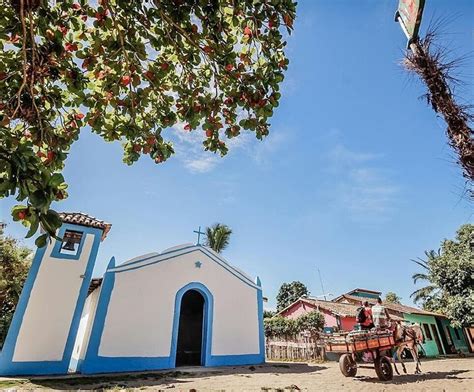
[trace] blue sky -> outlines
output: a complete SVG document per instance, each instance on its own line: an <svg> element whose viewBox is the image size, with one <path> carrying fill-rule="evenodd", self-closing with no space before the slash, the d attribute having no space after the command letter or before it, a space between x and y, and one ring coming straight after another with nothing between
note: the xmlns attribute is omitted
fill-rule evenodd
<svg viewBox="0 0 474 392"><path fill-rule="evenodd" d="M219 221L228 224L234 231L229 248L223 254L229 261L253 276L260 275L270 309L275 305L275 296L281 283L296 280L304 281L313 295L321 295L317 267L321 272L326 292L336 295L356 287L397 292L406 303L411 303L409 295L414 289L410 276L417 268L409 259L422 256L425 249L437 248L443 238L452 237L461 224L473 221L472 204L462 197L464 182L444 133L445 125L419 97L425 92L417 79L407 75L400 65L406 40L393 18L397 0L349 1L318 1L304 0L299 2L294 34L289 38L288 53L290 64L283 87L282 101L272 120L271 134L263 143L247 135L233 143L231 152L223 159L201 151L199 141L185 137L174 129L177 155L166 164L158 165L144 158L130 168L123 164L120 144L105 143L86 129L72 149L65 172L70 194L67 200L55 206L58 211L82 211L113 223L112 230L100 249L96 271L100 275L112 255L120 262L141 254L196 240L193 230ZM426 0L423 32L432 17L456 17L445 38L457 54L472 54L459 71L469 85L459 93L468 101L473 102L474 1ZM8 222L7 233L20 238L26 233L23 227L10 221L9 211L15 200L1 200L0 218Z"/></svg>

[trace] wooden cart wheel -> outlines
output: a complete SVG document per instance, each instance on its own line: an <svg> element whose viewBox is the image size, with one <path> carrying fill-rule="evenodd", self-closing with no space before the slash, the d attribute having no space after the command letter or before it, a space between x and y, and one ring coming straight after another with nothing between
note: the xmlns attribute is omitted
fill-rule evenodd
<svg viewBox="0 0 474 392"><path fill-rule="evenodd" d="M385 356L384 356L377 358L375 361L375 370L379 380L384 381L388 381L392 379L393 377L393 369L390 360Z"/></svg>
<svg viewBox="0 0 474 392"><path fill-rule="evenodd" d="M344 354L340 357L339 362L340 370L345 377L353 377L356 375L357 371L357 365L350 354Z"/></svg>

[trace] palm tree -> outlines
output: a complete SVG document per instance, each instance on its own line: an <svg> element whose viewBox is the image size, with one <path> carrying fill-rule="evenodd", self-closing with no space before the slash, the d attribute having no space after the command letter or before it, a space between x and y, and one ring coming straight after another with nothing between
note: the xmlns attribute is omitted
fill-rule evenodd
<svg viewBox="0 0 474 392"><path fill-rule="evenodd" d="M424 269L424 272L419 272L412 275L413 281L415 285L418 281L425 281L430 283L428 285L414 291L410 296L414 301L416 303L421 302L425 305L427 305L434 300L440 298L440 290L438 286L433 282L432 265L433 261L440 256L440 251L437 252L433 250L425 251L426 260L420 258L410 260L412 261L420 266Z"/></svg>
<svg viewBox="0 0 474 392"><path fill-rule="evenodd" d="M218 253L220 253L227 247L229 243L230 235L232 234L232 230L228 226L224 224L217 223L209 227L206 228L206 235L207 237L206 242L206 246L211 248Z"/></svg>

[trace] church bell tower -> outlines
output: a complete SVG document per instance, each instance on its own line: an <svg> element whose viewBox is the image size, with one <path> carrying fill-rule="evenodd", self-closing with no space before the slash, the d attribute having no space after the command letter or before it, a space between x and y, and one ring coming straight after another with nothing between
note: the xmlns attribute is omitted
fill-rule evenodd
<svg viewBox="0 0 474 392"><path fill-rule="evenodd" d="M60 213L63 223L58 232L59 240L54 239L44 247L37 250L24 286L0 356L0 375L67 374L82 312L86 299L100 243L104 240L111 228L110 224L82 213Z"/></svg>

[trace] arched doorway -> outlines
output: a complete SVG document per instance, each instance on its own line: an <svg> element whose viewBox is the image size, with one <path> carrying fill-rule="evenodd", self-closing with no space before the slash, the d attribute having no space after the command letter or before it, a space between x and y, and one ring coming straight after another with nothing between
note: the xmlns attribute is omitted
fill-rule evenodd
<svg viewBox="0 0 474 392"><path fill-rule="evenodd" d="M203 343L204 317L204 312L205 300L202 294L196 290L189 290L182 296L180 309L178 334L176 350L176 366L198 366L203 365L202 357Z"/></svg>

